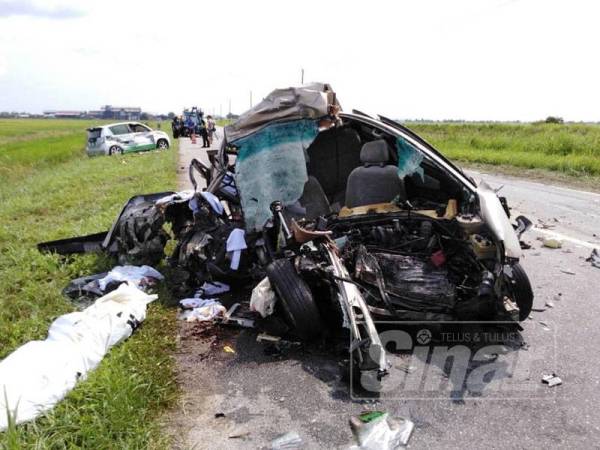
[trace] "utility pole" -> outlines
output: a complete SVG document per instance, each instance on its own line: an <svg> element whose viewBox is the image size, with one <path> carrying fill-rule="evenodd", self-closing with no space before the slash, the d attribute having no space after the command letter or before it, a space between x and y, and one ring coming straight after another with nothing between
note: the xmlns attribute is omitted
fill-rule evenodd
<svg viewBox="0 0 600 450"><path fill-rule="evenodd" d="M229 115L231 115L231 98L229 98Z"/></svg>
<svg viewBox="0 0 600 450"><path fill-rule="evenodd" d="M304 70L305 69L301 68L301 83L303 86L304 82Z"/></svg>
<svg viewBox="0 0 600 450"><path fill-rule="evenodd" d="M253 104L252 94L252 90L250 90L250 108L252 108Z"/></svg>

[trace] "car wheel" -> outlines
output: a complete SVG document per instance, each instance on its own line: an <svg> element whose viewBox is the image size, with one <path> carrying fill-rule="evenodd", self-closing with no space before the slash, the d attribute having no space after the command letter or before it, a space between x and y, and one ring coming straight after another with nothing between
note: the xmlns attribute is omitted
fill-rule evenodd
<svg viewBox="0 0 600 450"><path fill-rule="evenodd" d="M123 149L118 146L111 146L109 149L109 155L122 155L123 153Z"/></svg>
<svg viewBox="0 0 600 450"><path fill-rule="evenodd" d="M270 282L274 289L279 299L278 306L282 314L284 319L297 335L303 339L310 339L319 335L322 331L320 314L312 294L307 284L298 274L289 260L285 259L279 259L270 263L266 268L266 272Z"/></svg>
<svg viewBox="0 0 600 450"><path fill-rule="evenodd" d="M522 321L528 318L531 311L534 297L530 282L526 273L520 264L515 264L512 268L512 272L513 276L510 280L512 295L513 299L519 308L519 320Z"/></svg>
<svg viewBox="0 0 600 450"><path fill-rule="evenodd" d="M167 140L163 139L159 139L157 143L157 148L160 149L164 150L169 148L169 144L168 144Z"/></svg>

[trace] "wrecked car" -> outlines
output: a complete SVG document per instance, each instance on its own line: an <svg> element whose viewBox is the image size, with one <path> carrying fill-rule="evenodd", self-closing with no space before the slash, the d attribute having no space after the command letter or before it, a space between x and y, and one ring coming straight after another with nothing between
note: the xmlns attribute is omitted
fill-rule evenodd
<svg viewBox="0 0 600 450"><path fill-rule="evenodd" d="M385 352L376 329L377 320L407 322L416 321L525 320L531 310L533 295L527 275L519 263L521 252L518 235L526 228L524 217L513 227L507 202L483 182L478 184L413 131L395 121L381 116L374 118L359 112L344 113L330 85L316 84L276 90L225 130L221 148L210 167L194 159L189 170L194 190L137 196L128 201L109 232L41 244L39 248L65 254L100 250L115 255L121 263L152 264L163 258L167 240L176 239L175 251L167 258L177 274L177 288L191 293L207 281L225 282L254 298L259 290L272 290L276 304L268 311L262 310L258 326L269 326L269 317L279 317L287 332L308 340L334 329L347 329L352 337L351 352L361 371L380 379L388 369ZM170 235L162 226L170 223Z"/></svg>

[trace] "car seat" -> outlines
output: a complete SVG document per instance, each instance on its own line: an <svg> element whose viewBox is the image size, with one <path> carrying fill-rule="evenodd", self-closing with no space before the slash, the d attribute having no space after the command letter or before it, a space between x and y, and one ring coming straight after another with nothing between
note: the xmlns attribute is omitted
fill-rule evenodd
<svg viewBox="0 0 600 450"><path fill-rule="evenodd" d="M354 169L349 175L347 184L345 205L349 208L373 204L391 202L398 194L402 198L406 198L404 183L399 177L396 166L389 164L390 158L388 145L384 139L364 143L360 155L361 166Z"/></svg>

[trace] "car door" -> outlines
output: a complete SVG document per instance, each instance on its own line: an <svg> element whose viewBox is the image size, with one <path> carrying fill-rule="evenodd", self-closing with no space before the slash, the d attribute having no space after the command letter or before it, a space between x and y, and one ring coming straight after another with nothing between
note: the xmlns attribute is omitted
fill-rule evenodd
<svg viewBox="0 0 600 450"><path fill-rule="evenodd" d="M114 139L117 145L122 148L123 152L131 151L133 140L132 134L129 126L126 124L120 123L122 124L115 124L108 127L111 132Z"/></svg>
<svg viewBox="0 0 600 450"><path fill-rule="evenodd" d="M151 129L144 125L139 123L130 123L129 126L132 132L133 140L136 151L150 150L156 147L156 143L154 141L154 136Z"/></svg>

